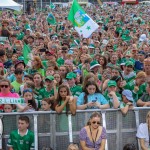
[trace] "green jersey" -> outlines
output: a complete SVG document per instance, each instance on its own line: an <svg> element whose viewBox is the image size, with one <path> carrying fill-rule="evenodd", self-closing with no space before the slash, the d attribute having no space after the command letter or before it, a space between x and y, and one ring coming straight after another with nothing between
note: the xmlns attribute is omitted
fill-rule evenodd
<svg viewBox="0 0 150 150"><path fill-rule="evenodd" d="M42 95L42 99L45 98L51 98L49 97L54 96L54 89L53 88L49 91L47 91L46 87L38 93L41 95Z"/></svg>
<svg viewBox="0 0 150 150"><path fill-rule="evenodd" d="M133 97L135 101L135 102L142 96L145 91L146 93L146 83L143 84L139 86L139 89L135 94L134 90L134 86L135 88L136 84L135 80L130 80L132 81L128 82L124 88L124 89L128 89L128 90L132 91Z"/></svg>
<svg viewBox="0 0 150 150"><path fill-rule="evenodd" d="M82 91L82 87L78 85L74 85L74 86L70 88L70 90L73 96L74 96L78 97Z"/></svg>
<svg viewBox="0 0 150 150"><path fill-rule="evenodd" d="M20 135L19 130L15 130L10 133L10 137L9 137L7 146L10 147L14 148L12 149L15 150L27 150L34 149L34 133L32 131L28 130L27 131L25 135L23 136Z"/></svg>
<svg viewBox="0 0 150 150"><path fill-rule="evenodd" d="M113 109L113 99L110 97L109 96L108 91L106 90L103 95L104 95L104 96L109 103L111 109L112 107ZM121 95L117 92L116 91L116 95L117 97L119 102L123 101L122 100Z"/></svg>

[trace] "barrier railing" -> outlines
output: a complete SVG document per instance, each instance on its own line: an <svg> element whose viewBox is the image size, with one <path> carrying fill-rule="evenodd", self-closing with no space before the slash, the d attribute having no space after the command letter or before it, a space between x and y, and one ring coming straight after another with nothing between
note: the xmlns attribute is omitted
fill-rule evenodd
<svg viewBox="0 0 150 150"><path fill-rule="evenodd" d="M148 108L136 108L128 112L126 116L123 116L119 110L112 109L104 110L93 110L77 111L76 116L66 116L65 112L60 115L56 114L56 112L43 112L21 113L0 113L0 117L2 121L3 128L3 132L2 139L3 137L2 148L5 150L7 150L7 146L6 146L9 135L11 131L17 129L17 120L20 115L27 115L30 119L30 125L29 129L34 131L35 137L35 150L42 150L43 147L51 147L55 150L66 150L70 142L79 143L79 132L81 128L85 126L91 114L95 111L101 111L103 120L102 121L103 125L107 131L107 137L106 150L121 150L125 144L130 143L134 143L138 149L138 142L136 136L137 128L141 122L145 122L147 113L150 109Z"/></svg>

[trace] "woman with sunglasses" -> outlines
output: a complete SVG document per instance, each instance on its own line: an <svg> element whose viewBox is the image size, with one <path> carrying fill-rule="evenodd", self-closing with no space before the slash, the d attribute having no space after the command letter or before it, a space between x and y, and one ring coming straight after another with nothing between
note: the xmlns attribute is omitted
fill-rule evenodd
<svg viewBox="0 0 150 150"><path fill-rule="evenodd" d="M102 120L102 116L98 112L94 112L90 117L89 122L88 120L87 126L83 127L81 130L79 135L80 143L82 150L105 150L106 136L106 130L101 124Z"/></svg>
<svg viewBox="0 0 150 150"><path fill-rule="evenodd" d="M138 128L137 133L136 135L139 140L140 144L141 150L149 150L150 148L150 112L149 110L146 116L146 123L141 123Z"/></svg>
<svg viewBox="0 0 150 150"><path fill-rule="evenodd" d="M9 97L14 98L19 98L20 96L16 93L11 93L11 88L10 81L6 79L2 79L0 83L0 97L7 97L11 98ZM3 110L3 105L0 105L0 110Z"/></svg>

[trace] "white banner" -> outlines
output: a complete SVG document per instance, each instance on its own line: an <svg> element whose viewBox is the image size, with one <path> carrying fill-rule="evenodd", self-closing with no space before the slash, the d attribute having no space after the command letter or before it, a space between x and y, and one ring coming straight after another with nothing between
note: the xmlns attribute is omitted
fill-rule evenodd
<svg viewBox="0 0 150 150"><path fill-rule="evenodd" d="M24 100L25 99L19 98L5 97L0 97L0 104L21 104L25 103Z"/></svg>

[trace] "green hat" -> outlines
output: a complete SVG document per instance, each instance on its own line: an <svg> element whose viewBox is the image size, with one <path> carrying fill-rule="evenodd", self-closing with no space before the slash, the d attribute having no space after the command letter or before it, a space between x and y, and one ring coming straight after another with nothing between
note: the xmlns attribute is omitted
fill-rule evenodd
<svg viewBox="0 0 150 150"><path fill-rule="evenodd" d="M0 42L1 45L4 45L4 43L2 42Z"/></svg>
<svg viewBox="0 0 150 150"><path fill-rule="evenodd" d="M95 48L94 44L91 44L87 47L92 48L94 49Z"/></svg>
<svg viewBox="0 0 150 150"><path fill-rule="evenodd" d="M125 64L125 66L132 66L133 67L134 66L133 62L129 61L128 60Z"/></svg>
<svg viewBox="0 0 150 150"><path fill-rule="evenodd" d="M90 70L97 66L100 66L100 64L95 60L91 62L90 65Z"/></svg>
<svg viewBox="0 0 150 150"><path fill-rule="evenodd" d="M50 81L54 80L54 77L52 76L48 76L44 79L46 80L50 80Z"/></svg>
<svg viewBox="0 0 150 150"><path fill-rule="evenodd" d="M19 59L17 60L24 61L24 58L25 57L21 56L17 58Z"/></svg>
<svg viewBox="0 0 150 150"><path fill-rule="evenodd" d="M107 85L109 86L107 87L113 86L117 86L117 83L115 81L111 80L109 80Z"/></svg>
<svg viewBox="0 0 150 150"><path fill-rule="evenodd" d="M72 72L69 72L66 77L66 79L71 79L76 78L76 74Z"/></svg>
<svg viewBox="0 0 150 150"><path fill-rule="evenodd" d="M101 20L96 20L97 23L103 24L103 21Z"/></svg>

